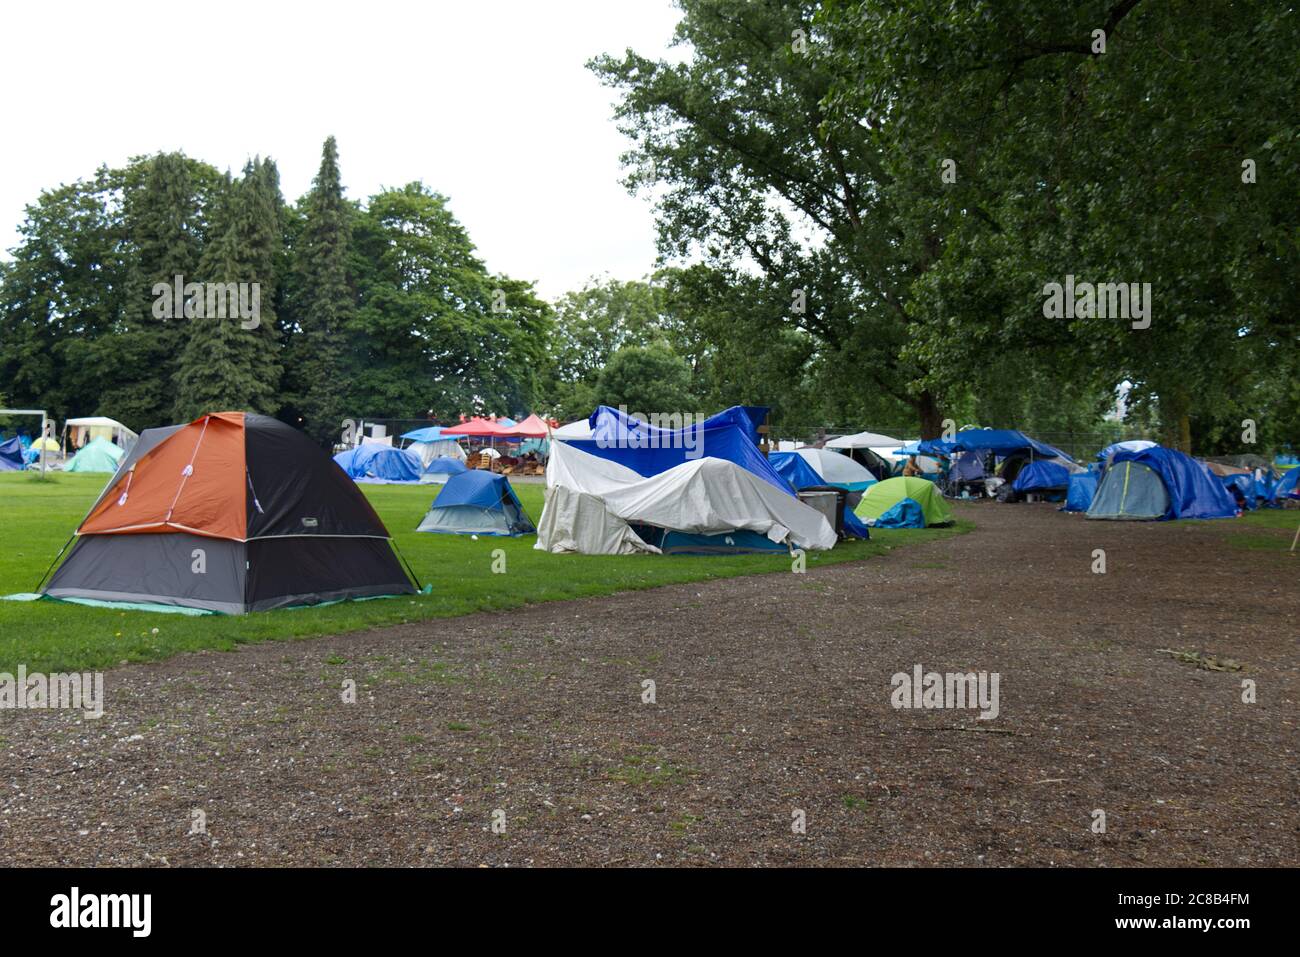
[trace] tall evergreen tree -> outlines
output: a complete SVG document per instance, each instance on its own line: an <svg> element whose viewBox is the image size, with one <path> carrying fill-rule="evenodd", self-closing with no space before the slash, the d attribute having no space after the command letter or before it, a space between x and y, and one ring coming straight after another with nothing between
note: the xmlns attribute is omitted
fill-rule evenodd
<svg viewBox="0 0 1300 957"><path fill-rule="evenodd" d="M242 178L231 182L215 213L215 239L206 250L197 270L204 283L257 283L259 293L256 323L235 318L194 317L184 324L185 337L176 378L175 416L185 421L209 411L241 410L273 415L279 408L278 390L281 370L274 311L280 254L282 205L277 170L273 161L256 159L247 163Z"/></svg>
<svg viewBox="0 0 1300 957"><path fill-rule="evenodd" d="M345 412L345 337L355 314L355 292L348 266L350 253L353 209L343 198L335 137L331 136L324 143L320 167L311 190L302 202L302 223L293 251L292 288L288 296L290 309L286 363L286 393L303 420L297 424L323 446L332 443Z"/></svg>

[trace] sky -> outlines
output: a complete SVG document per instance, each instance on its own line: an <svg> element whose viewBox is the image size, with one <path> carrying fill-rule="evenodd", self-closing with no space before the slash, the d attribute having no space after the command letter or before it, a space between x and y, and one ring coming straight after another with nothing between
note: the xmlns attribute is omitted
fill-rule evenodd
<svg viewBox="0 0 1300 957"><path fill-rule="evenodd" d="M63 2L6 5L0 40L0 78L8 140L0 160L0 251L15 247L25 207L45 189L91 176L99 165L118 166L133 156L174 149L236 173L251 155L271 156L278 164L285 199L292 203L310 187L326 135L337 137L345 195L355 200L417 179L446 196L490 270L537 283L538 293L551 299L599 274L635 280L652 270L655 253L652 207L647 197L628 195L618 156L630 146L611 120L615 96L583 66L591 56L632 48L645 56L681 58L667 48L678 15L670 0L429 0L301 3L231 0L219 4Z"/></svg>

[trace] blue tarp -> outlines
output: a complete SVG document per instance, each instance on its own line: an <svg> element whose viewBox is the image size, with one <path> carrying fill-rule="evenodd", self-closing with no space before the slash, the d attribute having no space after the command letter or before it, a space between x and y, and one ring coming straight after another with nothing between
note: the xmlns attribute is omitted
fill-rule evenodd
<svg viewBox="0 0 1300 957"><path fill-rule="evenodd" d="M779 475L787 481L796 491L806 488L831 485L797 452L772 452L769 457L769 461ZM865 539L870 537L868 527L854 512L846 500L843 510L843 528L846 533L855 537Z"/></svg>
<svg viewBox="0 0 1300 957"><path fill-rule="evenodd" d="M958 432L951 440L937 439L926 439L916 443L919 454L948 456L957 451L990 451L1000 456L1030 450L1037 456L1049 458L1060 458L1071 462L1073 458L1061 450L1036 440L1017 430L981 429L969 429Z"/></svg>
<svg viewBox="0 0 1300 957"><path fill-rule="evenodd" d="M504 495L519 506L519 501L505 476L482 470L468 470L450 480L443 486L433 503L433 507L443 507L468 505L491 509L500 507Z"/></svg>
<svg viewBox="0 0 1300 957"><path fill-rule="evenodd" d="M453 475L468 471L467 466L460 460L449 457L440 457L432 460L424 470L424 474L444 474Z"/></svg>
<svg viewBox="0 0 1300 957"><path fill-rule="evenodd" d="M422 465L420 459L412 453L372 442L333 456L335 460L353 480L369 478L392 482L418 482Z"/></svg>
<svg viewBox="0 0 1300 957"><path fill-rule="evenodd" d="M772 452L767 459L779 475L789 483L795 490L828 484L804 458L796 452Z"/></svg>
<svg viewBox="0 0 1300 957"><path fill-rule="evenodd" d="M763 408L734 406L686 429L676 430L658 429L606 406L601 406L591 415L592 439L568 440L569 445L584 452L619 463L645 477L656 475L685 462L708 456L730 461L793 496L793 491L755 444L756 425L767 412Z"/></svg>
<svg viewBox="0 0 1300 957"><path fill-rule="evenodd" d="M1162 519L1202 519L1235 517L1237 510L1232 497L1207 467L1179 451L1158 446L1140 450L1120 450L1113 456L1112 467L1127 460L1144 465L1156 472L1163 480L1168 497L1168 505Z"/></svg>
<svg viewBox="0 0 1300 957"><path fill-rule="evenodd" d="M923 506L912 498L902 498L881 515L874 523L874 528L926 528L926 521Z"/></svg>
<svg viewBox="0 0 1300 957"><path fill-rule="evenodd" d="M19 438L15 437L0 443L0 471L20 470L24 467L23 446Z"/></svg>
<svg viewBox="0 0 1300 957"><path fill-rule="evenodd" d="M1061 510L1069 512L1086 512L1091 505L1098 486L1099 478L1097 473L1089 471L1069 475L1066 501Z"/></svg>
<svg viewBox="0 0 1300 957"><path fill-rule="evenodd" d="M1218 476L1220 482L1228 493L1233 496L1235 501L1234 488L1239 492L1246 508L1252 510L1257 507L1256 497L1259 493L1257 483L1252 474L1240 473L1226 476Z"/></svg>
<svg viewBox="0 0 1300 957"><path fill-rule="evenodd" d="M1279 502L1287 498L1300 498L1300 467L1294 467L1287 470L1272 491L1270 501Z"/></svg>
<svg viewBox="0 0 1300 957"><path fill-rule="evenodd" d="M400 435L400 438L418 442L423 442L448 441L455 440L458 436L449 436L443 437L441 434L444 427L440 426L432 426L418 429Z"/></svg>
<svg viewBox="0 0 1300 957"><path fill-rule="evenodd" d="M1027 464L1021 469L1012 485L1013 489L1018 492L1026 492L1066 488L1070 482L1070 471L1061 465L1050 461L1034 461Z"/></svg>

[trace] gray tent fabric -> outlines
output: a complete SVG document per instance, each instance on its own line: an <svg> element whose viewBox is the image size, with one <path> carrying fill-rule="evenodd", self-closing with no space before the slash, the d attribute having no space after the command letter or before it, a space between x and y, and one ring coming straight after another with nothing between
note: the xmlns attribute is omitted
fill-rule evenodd
<svg viewBox="0 0 1300 957"><path fill-rule="evenodd" d="M234 614L413 591L393 561L386 539L304 537L260 539L246 542L180 533L81 536L44 591L52 598L136 602L192 608ZM302 581L313 582L312 592L302 592L293 586Z"/></svg>
<svg viewBox="0 0 1300 957"><path fill-rule="evenodd" d="M1163 479L1152 469L1138 462L1125 461L1108 468L1085 515L1090 519L1131 520L1155 520L1163 517L1169 506L1169 497Z"/></svg>

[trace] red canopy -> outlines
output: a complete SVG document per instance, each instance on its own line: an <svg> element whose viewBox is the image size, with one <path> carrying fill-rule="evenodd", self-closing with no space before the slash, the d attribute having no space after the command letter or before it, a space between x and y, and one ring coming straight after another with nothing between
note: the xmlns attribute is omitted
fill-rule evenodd
<svg viewBox="0 0 1300 957"><path fill-rule="evenodd" d="M515 437L528 438L545 438L549 433L547 423L535 414L530 414L526 419L509 428L504 430L503 434Z"/></svg>
<svg viewBox="0 0 1300 957"><path fill-rule="evenodd" d="M489 420L477 416L455 426L443 428L440 434L445 435L481 437L500 437L509 435L510 431Z"/></svg>

